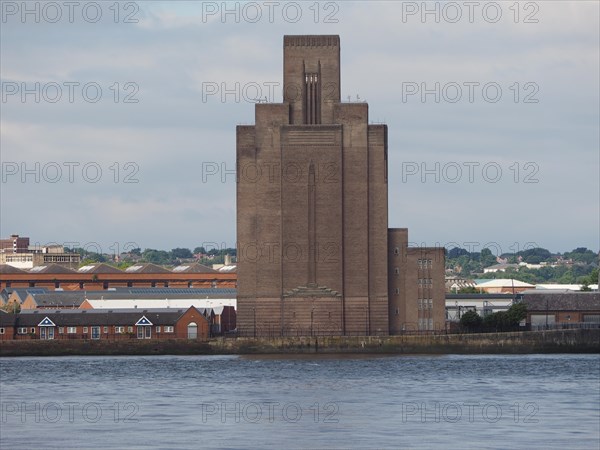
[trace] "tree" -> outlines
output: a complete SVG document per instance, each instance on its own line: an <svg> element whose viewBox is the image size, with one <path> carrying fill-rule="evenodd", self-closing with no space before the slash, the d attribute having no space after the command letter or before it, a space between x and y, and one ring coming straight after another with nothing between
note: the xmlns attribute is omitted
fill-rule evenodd
<svg viewBox="0 0 600 450"><path fill-rule="evenodd" d="M490 331L509 331L517 328L522 320L526 318L527 312L526 305L523 303L515 303L506 311L501 311L487 315L483 321L486 328Z"/></svg>
<svg viewBox="0 0 600 450"><path fill-rule="evenodd" d="M464 313L460 319L460 324L462 326L470 331L474 331L480 327L482 323L482 319L477 312L473 310L470 310Z"/></svg>
<svg viewBox="0 0 600 450"><path fill-rule="evenodd" d="M193 258L193 254L192 253L189 249L185 248L176 248L171 250L171 254L173 258L180 259L186 259Z"/></svg>
<svg viewBox="0 0 600 450"><path fill-rule="evenodd" d="M21 305L17 302L12 302L4 305L0 307L0 309L1 309L9 313L20 313L21 309Z"/></svg>
<svg viewBox="0 0 600 450"><path fill-rule="evenodd" d="M546 249L537 247L539 248L534 248L521 251L516 254L519 256L521 256L524 262L532 264L539 264L540 262L548 260L552 258L551 252Z"/></svg>
<svg viewBox="0 0 600 450"><path fill-rule="evenodd" d="M598 255L594 252L584 247L574 249L572 252L565 253L564 257L568 259L572 259L574 262L578 262L587 264L591 264L596 263L597 265L598 259Z"/></svg>
<svg viewBox="0 0 600 450"><path fill-rule="evenodd" d="M598 284L599 276L599 268L594 268L588 276L583 278L582 280L582 284L588 287L588 290L592 290L589 287L589 285L596 284ZM584 290L583 287L582 290Z"/></svg>
<svg viewBox="0 0 600 450"><path fill-rule="evenodd" d="M196 247L193 251L194 254L206 254L206 251L204 247L202 246L198 247Z"/></svg>
<svg viewBox="0 0 600 450"><path fill-rule="evenodd" d="M149 249L145 249L142 255L144 261L155 264L160 265L165 265L171 262L170 254L168 252L161 250Z"/></svg>
<svg viewBox="0 0 600 450"><path fill-rule="evenodd" d="M522 303L513 303L507 312L507 318L510 325L515 326L519 325L521 321L527 317L527 309L526 304Z"/></svg>
<svg viewBox="0 0 600 450"><path fill-rule="evenodd" d="M453 248L447 252L447 258L450 259L455 259L461 256L465 255L469 256L469 252L467 250L457 247Z"/></svg>
<svg viewBox="0 0 600 450"><path fill-rule="evenodd" d="M501 311L486 315L483 321L488 331L503 331L506 327L507 323L506 312Z"/></svg>
<svg viewBox="0 0 600 450"><path fill-rule="evenodd" d="M459 288L458 293L463 294L478 294L479 292L476 287L472 286L468 286L468 287Z"/></svg>
<svg viewBox="0 0 600 450"><path fill-rule="evenodd" d="M480 261L482 267L488 267L497 263L496 258L492 253L490 249L489 248L485 248L481 250Z"/></svg>

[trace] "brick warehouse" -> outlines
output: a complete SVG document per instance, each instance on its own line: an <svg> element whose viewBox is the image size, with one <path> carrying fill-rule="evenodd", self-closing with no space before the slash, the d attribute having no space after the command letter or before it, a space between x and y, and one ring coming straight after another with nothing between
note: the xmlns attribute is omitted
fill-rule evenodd
<svg viewBox="0 0 600 450"><path fill-rule="evenodd" d="M188 272L180 270L168 270L157 267L153 270L137 272L122 270L103 264L94 264L83 267L77 270L72 270L53 264L45 266L40 266L28 271L18 269L8 265L0 265L0 289L9 288L31 288L35 287L51 289L78 290L101 290L122 287L145 288L162 288L166 287L179 288L236 288L236 273L222 273L211 270L207 272Z"/></svg>
<svg viewBox="0 0 600 450"><path fill-rule="evenodd" d="M284 98L281 104L258 103L255 107L255 126L237 126L237 162L238 326L241 335L269 336L294 335L383 335L410 331L431 331L444 328L444 250L440 248L409 249L407 229L388 229L387 125L368 125L368 103L341 103L339 36L284 36Z"/></svg>

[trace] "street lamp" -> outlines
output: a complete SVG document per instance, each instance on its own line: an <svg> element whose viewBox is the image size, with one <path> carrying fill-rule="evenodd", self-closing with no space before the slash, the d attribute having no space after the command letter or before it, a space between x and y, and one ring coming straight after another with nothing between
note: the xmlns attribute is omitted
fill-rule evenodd
<svg viewBox="0 0 600 450"><path fill-rule="evenodd" d="M310 328L310 332L311 338L313 335L313 320L314 308L312 308L311 311L311 317Z"/></svg>
<svg viewBox="0 0 600 450"><path fill-rule="evenodd" d="M253 314L254 320L253 333L255 339L256 337L256 309L257 308L253 307Z"/></svg>

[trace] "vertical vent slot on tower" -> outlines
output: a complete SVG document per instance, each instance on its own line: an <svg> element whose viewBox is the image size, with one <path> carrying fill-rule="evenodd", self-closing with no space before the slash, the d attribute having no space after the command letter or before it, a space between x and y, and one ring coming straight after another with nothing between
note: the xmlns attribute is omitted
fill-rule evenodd
<svg viewBox="0 0 600 450"><path fill-rule="evenodd" d="M304 124L321 124L320 111L320 78L318 73L305 73L304 100Z"/></svg>

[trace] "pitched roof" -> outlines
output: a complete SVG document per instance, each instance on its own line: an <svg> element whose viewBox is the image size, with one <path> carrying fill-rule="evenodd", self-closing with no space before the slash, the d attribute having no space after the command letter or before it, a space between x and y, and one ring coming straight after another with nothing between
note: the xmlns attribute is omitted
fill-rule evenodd
<svg viewBox="0 0 600 450"><path fill-rule="evenodd" d="M114 267L108 265L104 263L95 263L80 267L76 272L83 273L94 273L98 274L105 273L123 273L123 271Z"/></svg>
<svg viewBox="0 0 600 450"><path fill-rule="evenodd" d="M2 310L0 310L0 327L14 327L16 322L17 316L18 315L14 314L8 313Z"/></svg>
<svg viewBox="0 0 600 450"><path fill-rule="evenodd" d="M140 299L107 299L99 300L87 299L87 303L93 310L100 310L145 309L164 308L171 309L188 308L191 306L198 308L212 308L222 306L236 306L236 298L222 299L204 299L200 298L182 299L168 299L160 298L148 299L142 298Z"/></svg>
<svg viewBox="0 0 600 450"><path fill-rule="evenodd" d="M23 273L28 273L25 271L17 268L7 264L0 264L0 273L4 274L4 273L8 274Z"/></svg>
<svg viewBox="0 0 600 450"><path fill-rule="evenodd" d="M529 287L533 288L534 285L517 280L513 279L492 279L490 280L481 280L484 282L477 283L476 288L482 288L505 287L513 287L518 288L525 287Z"/></svg>
<svg viewBox="0 0 600 450"><path fill-rule="evenodd" d="M40 288L34 287L36 288L5 288L0 292L0 296L6 301L10 295L15 294L22 303L25 300L29 294L38 294L50 292L45 288Z"/></svg>
<svg viewBox="0 0 600 450"><path fill-rule="evenodd" d="M226 298L237 298L237 289L233 288L139 288L117 288L113 290L86 291L86 298L91 299L164 299L203 299Z"/></svg>
<svg viewBox="0 0 600 450"><path fill-rule="evenodd" d="M91 310L59 310L50 312L46 310L34 310L31 312L24 312L17 315L17 326L35 327L46 317L58 326L134 326L142 317L146 317L153 325L174 325L177 321L188 309L172 309L170 310L137 310L131 311Z"/></svg>
<svg viewBox="0 0 600 450"><path fill-rule="evenodd" d="M237 289L233 288L118 288L103 290L87 291L83 290L69 291L54 291L43 288L5 288L0 292L5 302L12 293L16 293L21 303L30 295L38 306L43 308L62 307L79 307L85 299L98 301L107 300L138 302L159 300L164 301L168 300L172 302L172 307L184 305L185 301L192 302L188 304L203 304L207 305L229 303L235 304L237 296ZM154 307L150 303L146 306ZM176 303L179 299L182 303Z"/></svg>
<svg viewBox="0 0 600 450"><path fill-rule="evenodd" d="M85 299L85 291L54 291L56 292L51 292L39 294L30 294L39 308L60 307L73 307L78 308Z"/></svg>
<svg viewBox="0 0 600 450"><path fill-rule="evenodd" d="M73 270L57 264L48 264L44 265L36 266L30 269L28 273L54 273L58 274L73 273L77 273Z"/></svg>
<svg viewBox="0 0 600 450"><path fill-rule="evenodd" d="M218 272L225 273L236 273L237 271L237 265L230 265L226 266L223 266L218 269Z"/></svg>
<svg viewBox="0 0 600 450"><path fill-rule="evenodd" d="M464 299L466 300L471 299L494 300L509 300L513 298L513 294L491 294L467 293L463 294L445 293L445 300L453 300Z"/></svg>
<svg viewBox="0 0 600 450"><path fill-rule="evenodd" d="M566 290L577 291L581 290L582 284L567 284L547 283L544 284L536 284L536 289L545 290ZM588 286L592 289L597 289L597 284L595 285Z"/></svg>
<svg viewBox="0 0 600 450"><path fill-rule="evenodd" d="M586 311L600 311L600 293L596 292L541 292L539 293L525 293L523 297L523 301L527 306L528 311L545 311L549 310L558 311L571 311L575 310Z"/></svg>
<svg viewBox="0 0 600 450"><path fill-rule="evenodd" d="M125 273L172 273L164 267L155 264L149 263L145 263L143 264L137 264L129 267L125 269Z"/></svg>
<svg viewBox="0 0 600 450"><path fill-rule="evenodd" d="M184 264L174 267L172 270L173 273L217 273L217 271L211 268L201 264L197 263L190 264Z"/></svg>

